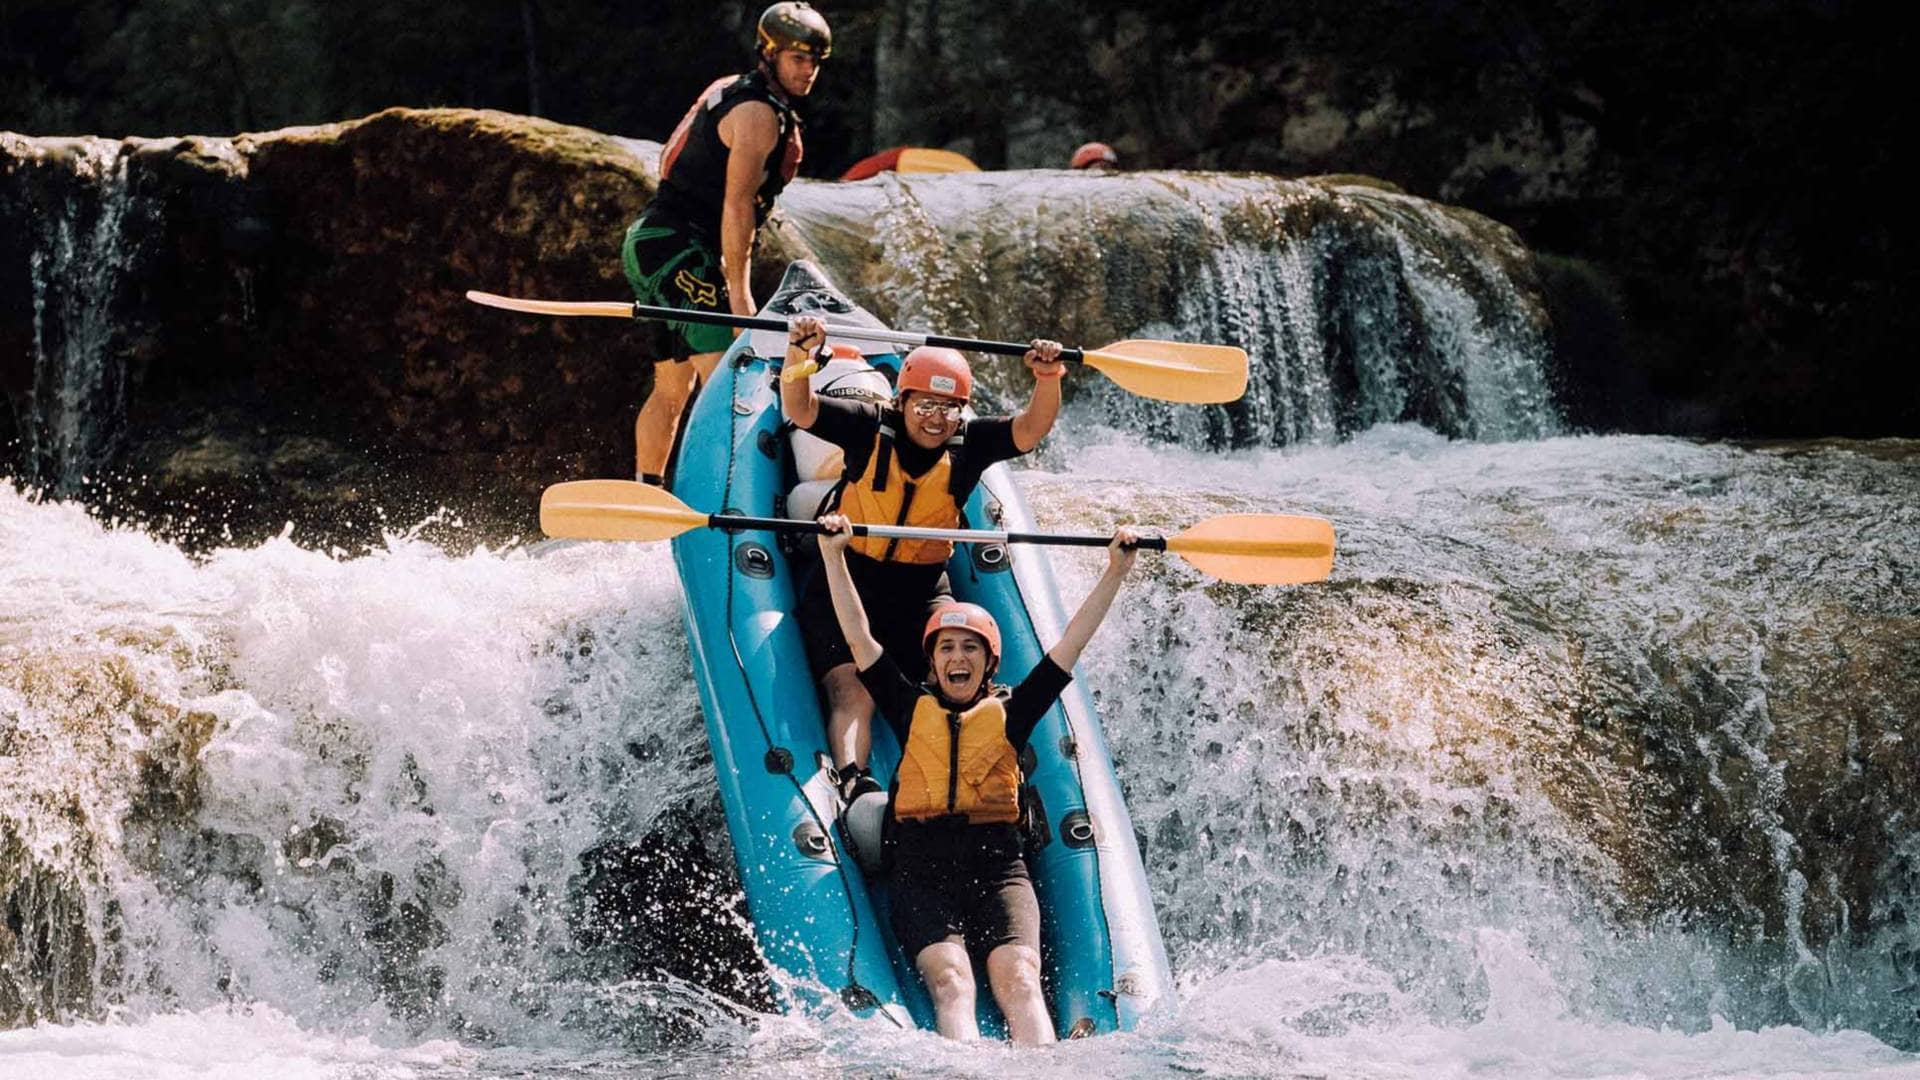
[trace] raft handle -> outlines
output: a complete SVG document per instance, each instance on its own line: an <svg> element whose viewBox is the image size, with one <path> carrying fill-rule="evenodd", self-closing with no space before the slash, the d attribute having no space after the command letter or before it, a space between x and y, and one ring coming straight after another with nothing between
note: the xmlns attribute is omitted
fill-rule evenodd
<svg viewBox="0 0 1920 1080"><path fill-rule="evenodd" d="M1095 842L1096 834L1094 823L1086 810L1080 809L1069 813L1061 820L1060 835L1069 847L1076 848L1090 847Z"/></svg>
<svg viewBox="0 0 1920 1080"><path fill-rule="evenodd" d="M827 836L815 823L808 821L801 824L794 829L793 838L796 846L803 854L816 858L831 859L831 846Z"/></svg>
<svg viewBox="0 0 1920 1080"><path fill-rule="evenodd" d="M771 552L763 545L756 543L745 543L738 548L735 559L736 567L743 575L754 578L769 579L774 576L774 567Z"/></svg>
<svg viewBox="0 0 1920 1080"><path fill-rule="evenodd" d="M1010 554L1005 544L974 544L972 556L974 565L978 573L992 573L1004 570L1008 567Z"/></svg>

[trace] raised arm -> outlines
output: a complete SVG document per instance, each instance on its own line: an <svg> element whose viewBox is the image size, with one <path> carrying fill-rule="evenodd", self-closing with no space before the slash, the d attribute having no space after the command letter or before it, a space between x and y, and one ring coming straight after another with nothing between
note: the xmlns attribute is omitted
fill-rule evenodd
<svg viewBox="0 0 1920 1080"><path fill-rule="evenodd" d="M1109 563L1106 570L1071 618L1059 642L1049 649L1047 655L1062 670L1069 671L1106 615L1124 579L1136 560L1138 537L1132 529L1123 526L1117 530L1109 548Z"/></svg>
<svg viewBox="0 0 1920 1080"><path fill-rule="evenodd" d="M882 655L882 647L872 634L868 620L845 563L844 552L852 536L849 522L845 515L831 514L820 517L820 523L833 531L819 535L819 544L822 554L823 569L826 574L837 620L847 641L857 668L863 671L872 666Z"/></svg>
<svg viewBox="0 0 1920 1080"><path fill-rule="evenodd" d="M824 344L826 337L824 320L817 316L801 315L790 320L788 341L780 388L783 414L790 423L803 430L810 429L820 414L807 376L817 369L815 354Z"/></svg>
<svg viewBox="0 0 1920 1080"><path fill-rule="evenodd" d="M1036 448L1055 423L1061 406L1061 380L1067 366L1057 359L1063 347L1059 342L1036 338L1024 359L1036 380L1027 406L1013 418L1011 432L1016 448L1025 454Z"/></svg>

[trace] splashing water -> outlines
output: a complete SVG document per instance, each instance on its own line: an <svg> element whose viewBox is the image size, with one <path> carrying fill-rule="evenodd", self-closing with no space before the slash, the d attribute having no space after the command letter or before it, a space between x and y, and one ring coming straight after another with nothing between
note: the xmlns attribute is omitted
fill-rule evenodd
<svg viewBox="0 0 1920 1080"><path fill-rule="evenodd" d="M403 535L355 560L275 542L192 561L165 543L0 488L0 867L15 919L0 996L29 994L43 1026L0 1034L0 1074L240 1075L257 1056L323 1076L566 1076L697 1071L752 1075L1898 1076L1920 1073L1910 991L1920 950L1901 914L1915 902L1911 740L1920 470L1905 443L1751 450L1636 437L1471 445L1391 426L1341 445L1203 455L1116 433L1083 408L1024 479L1044 528L1103 530L1122 520L1172 527L1239 510L1324 513L1342 532L1335 578L1323 586L1261 590L1206 581L1176 560L1144 562L1086 657L1145 850L1181 1000L1139 1032L1036 1052L954 1044L847 1019L764 1017L741 982L676 978L584 934L583 880L596 852L661 828L703 841L715 828L709 771L664 547L589 545L450 556ZM1054 553L1069 600L1097 575L1099 552ZM703 919L739 928L723 888ZM731 877L723 839L697 850ZM65 989L21 974L60 970Z"/></svg>
<svg viewBox="0 0 1920 1080"><path fill-rule="evenodd" d="M301 1003L304 1017L376 1032L524 1030L528 1016L593 1010L602 987L570 982L569 884L594 846L643 834L668 807L706 806L712 788L666 562L644 549L448 557L403 536L377 556L346 562L278 540L253 551L220 551L200 565L138 534L104 530L73 508L33 505L6 489L4 550L7 753L22 762L0 785L0 817L54 892L86 895L93 923L82 951L42 958L55 968L86 961L97 1000L140 1011L229 1000Z"/></svg>

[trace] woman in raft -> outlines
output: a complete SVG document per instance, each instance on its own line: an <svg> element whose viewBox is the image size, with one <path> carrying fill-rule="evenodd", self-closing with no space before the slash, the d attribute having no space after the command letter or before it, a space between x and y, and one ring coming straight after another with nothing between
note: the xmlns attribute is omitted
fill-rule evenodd
<svg viewBox="0 0 1920 1080"><path fill-rule="evenodd" d="M954 1039L978 1039L972 959L983 956L990 986L1016 1044L1050 1043L1056 1037L1041 990L1039 909L1022 852L1019 756L1036 726L1071 680L1071 668L1103 619L1135 559L1137 535L1123 526L1109 545L1109 566L1066 626L1060 641L1012 689L992 683L1002 649L998 627L988 611L969 603L948 602L932 612L922 639L929 670L924 686L910 681L875 638L845 564L849 521L844 515L825 515L819 540L833 606L863 683L903 746L889 813L894 844L891 917L894 934L930 989L939 1033Z"/></svg>

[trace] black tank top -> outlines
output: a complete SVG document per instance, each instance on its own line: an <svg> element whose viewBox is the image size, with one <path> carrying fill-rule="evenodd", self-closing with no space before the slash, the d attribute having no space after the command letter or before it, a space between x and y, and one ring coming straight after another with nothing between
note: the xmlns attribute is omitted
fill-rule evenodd
<svg viewBox="0 0 1920 1080"><path fill-rule="evenodd" d="M718 238L725 196L726 169L730 152L718 133L719 122L734 108L749 101L763 101L773 109L780 131L763 169L763 180L754 197L754 223L756 229L764 222L777 196L796 173L803 156L801 119L785 97L773 91L764 72L757 70L717 80L699 96L668 140L661 157L661 180L654 205L710 237Z"/></svg>

